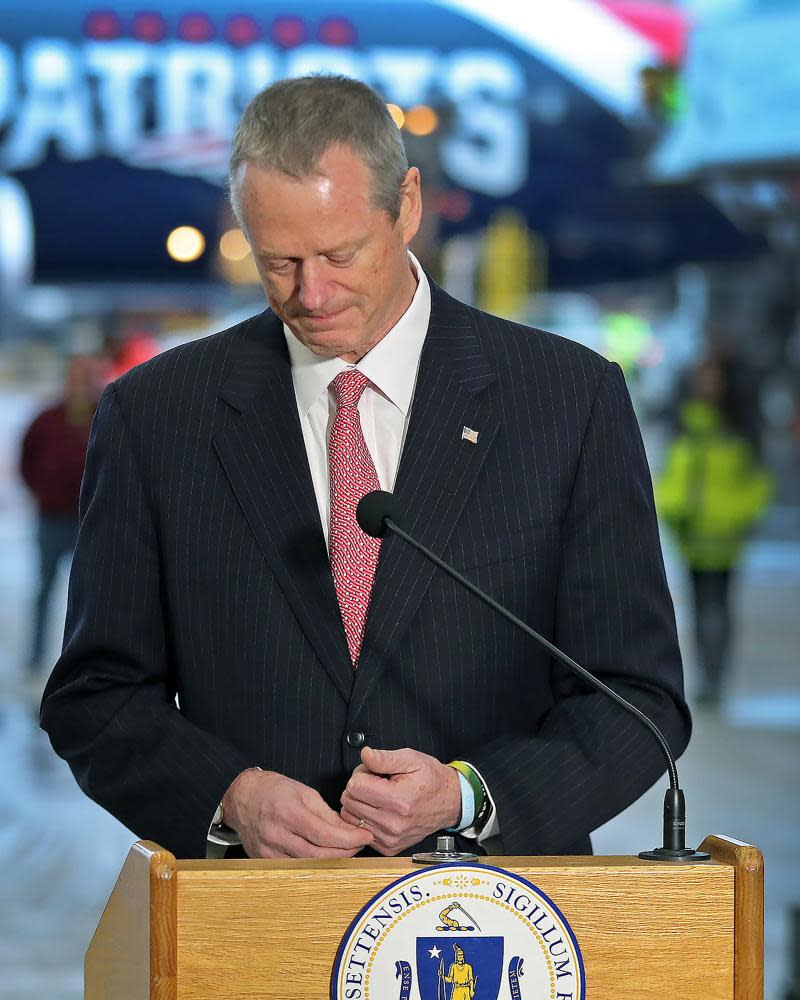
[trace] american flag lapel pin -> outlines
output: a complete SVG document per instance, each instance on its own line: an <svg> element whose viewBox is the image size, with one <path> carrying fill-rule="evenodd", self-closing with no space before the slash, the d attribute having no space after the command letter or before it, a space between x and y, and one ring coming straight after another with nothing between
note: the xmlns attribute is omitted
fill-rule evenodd
<svg viewBox="0 0 800 1000"><path fill-rule="evenodd" d="M461 438L473 444L477 444L478 440L479 432L469 427L465 426L462 429L462 433Z"/></svg>

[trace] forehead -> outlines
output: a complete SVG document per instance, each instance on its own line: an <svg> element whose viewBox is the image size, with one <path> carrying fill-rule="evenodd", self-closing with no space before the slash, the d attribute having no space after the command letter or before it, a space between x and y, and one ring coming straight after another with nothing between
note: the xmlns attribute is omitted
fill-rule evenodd
<svg viewBox="0 0 800 1000"><path fill-rule="evenodd" d="M350 150L339 147L328 150L320 160L314 172L307 177L296 178L256 162L247 162L241 166L236 176L234 186L243 225L255 253L264 255L297 256L357 241L367 236L384 213L374 207L371 197L371 179L369 170L363 160Z"/></svg>

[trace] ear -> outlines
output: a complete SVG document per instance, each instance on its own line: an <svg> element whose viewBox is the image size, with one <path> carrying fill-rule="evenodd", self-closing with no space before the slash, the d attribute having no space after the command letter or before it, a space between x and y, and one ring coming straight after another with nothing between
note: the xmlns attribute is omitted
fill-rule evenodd
<svg viewBox="0 0 800 1000"><path fill-rule="evenodd" d="M421 178L418 167L410 167L406 174L401 189L401 198L400 213L398 221L400 225L404 244L407 248L420 228L422 213Z"/></svg>

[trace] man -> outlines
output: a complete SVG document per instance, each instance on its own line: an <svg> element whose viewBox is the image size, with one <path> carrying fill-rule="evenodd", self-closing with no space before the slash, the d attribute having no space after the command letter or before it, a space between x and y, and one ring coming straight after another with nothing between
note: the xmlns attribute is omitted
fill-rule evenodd
<svg viewBox="0 0 800 1000"><path fill-rule="evenodd" d="M78 498L85 460L90 424L99 400L102 384L101 366L97 358L76 355L69 360L66 371L63 398L39 412L25 432L20 449L20 475L34 498L37 510L37 543L39 559L39 576L32 620L32 632L27 671L33 675L41 669L46 630L48 605L60 562L73 554L78 528Z"/></svg>
<svg viewBox="0 0 800 1000"><path fill-rule="evenodd" d="M375 543L358 530L353 514L359 497L377 485L395 492L407 529L656 719L677 753L686 746L689 730L672 609L663 574L650 482L638 430L619 368L576 344L479 313L433 285L408 251L421 217L419 171L409 168L398 132L380 99L360 83L340 78L309 78L278 83L253 99L239 124L231 160L231 197L258 266L271 309L223 333L168 352L117 380L104 395L90 442L64 652L44 695L42 723L85 791L135 831L184 856L203 855L210 840L239 840L248 856L344 857L366 849L389 855L431 846L440 829L459 829L473 848L516 854L589 852L589 833L636 799L664 771L659 748L640 723L554 665L547 655L396 539Z"/></svg>
<svg viewBox="0 0 800 1000"><path fill-rule="evenodd" d="M772 492L771 476L759 464L751 444L736 430L731 417L730 392L725 365L716 358L705 359L690 376L687 395L677 412L681 429L666 451L664 466L655 489L656 502L663 520L671 530L690 571L699 680L698 702L708 708L719 705L729 664L734 619L731 606L731 581L749 533L768 507Z"/></svg>

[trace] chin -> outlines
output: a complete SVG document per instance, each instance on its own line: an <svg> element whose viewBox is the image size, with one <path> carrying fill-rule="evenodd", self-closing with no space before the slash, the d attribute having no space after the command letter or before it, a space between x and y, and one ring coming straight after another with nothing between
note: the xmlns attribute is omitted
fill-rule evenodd
<svg viewBox="0 0 800 1000"><path fill-rule="evenodd" d="M312 331L304 341L310 350L319 356L331 357L358 352L362 341L355 337L349 338L342 336L341 330L332 330L328 331Z"/></svg>

